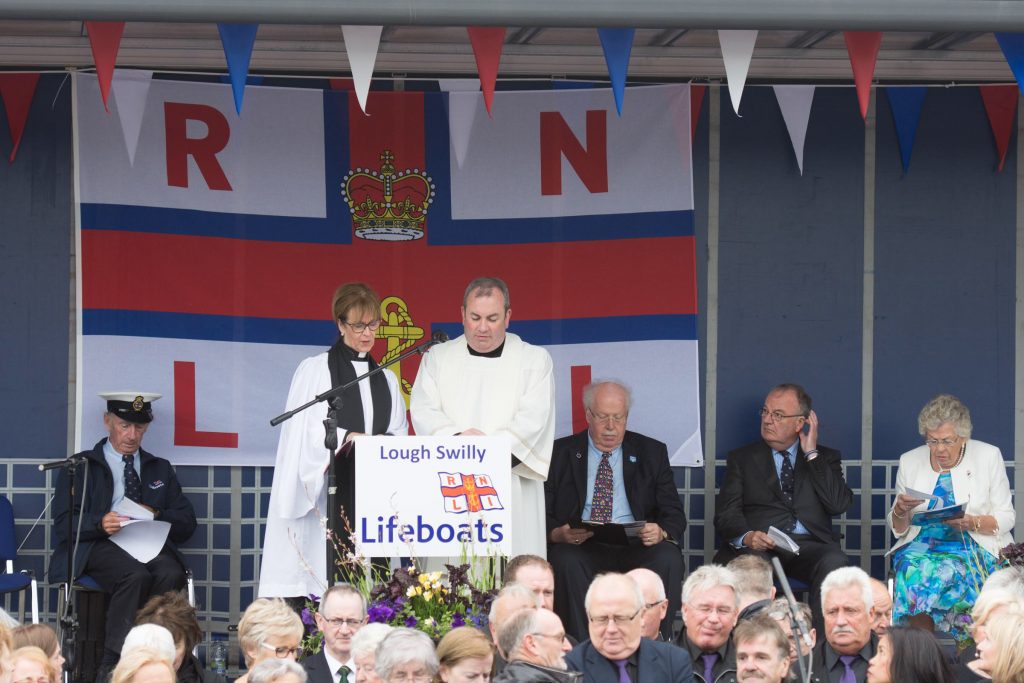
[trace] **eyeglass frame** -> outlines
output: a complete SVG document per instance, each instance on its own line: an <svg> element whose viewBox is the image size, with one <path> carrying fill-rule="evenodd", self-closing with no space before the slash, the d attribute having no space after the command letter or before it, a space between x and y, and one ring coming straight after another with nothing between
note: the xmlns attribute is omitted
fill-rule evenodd
<svg viewBox="0 0 1024 683"><path fill-rule="evenodd" d="M598 422L605 422L610 421L614 424L621 424L627 421L628 417L628 413L623 415L607 415L595 412L591 409L587 407L586 411Z"/></svg>
<svg viewBox="0 0 1024 683"><path fill-rule="evenodd" d="M615 614L611 615L603 615L596 617L588 614L588 621L602 627L606 627L609 623L614 622L616 626L622 626L635 620L642 611L646 608L642 606L630 616L626 617L622 615Z"/></svg>
<svg viewBox="0 0 1024 683"><path fill-rule="evenodd" d="M766 417L770 417L772 423L777 423L784 419L799 417L807 419L806 415L802 413L789 415L782 414L781 411L768 411L767 407L762 407L759 411L759 416L763 419Z"/></svg>
<svg viewBox="0 0 1024 683"><path fill-rule="evenodd" d="M286 659L290 654L297 659L299 654L303 651L301 645L292 648L280 646L282 647L273 646L266 642L261 643L261 647L273 651L276 659Z"/></svg>
<svg viewBox="0 0 1024 683"><path fill-rule="evenodd" d="M352 323L340 318L338 321L347 326L357 334L361 334L367 330L374 332L385 322L381 319L378 319L369 323Z"/></svg>
<svg viewBox="0 0 1024 683"><path fill-rule="evenodd" d="M560 634L547 634L539 632L532 632L528 634L535 637L540 637L551 638L562 642L566 639L567 635L564 631Z"/></svg>
<svg viewBox="0 0 1024 683"><path fill-rule="evenodd" d="M348 618L328 618L318 613L318 616L330 627L337 629L346 624L349 628L354 629L364 624L366 620L366 616L360 619Z"/></svg>
<svg viewBox="0 0 1024 683"><path fill-rule="evenodd" d="M941 446L948 448L953 446L959 442L963 437L958 436L953 439L925 439L925 444L930 448Z"/></svg>

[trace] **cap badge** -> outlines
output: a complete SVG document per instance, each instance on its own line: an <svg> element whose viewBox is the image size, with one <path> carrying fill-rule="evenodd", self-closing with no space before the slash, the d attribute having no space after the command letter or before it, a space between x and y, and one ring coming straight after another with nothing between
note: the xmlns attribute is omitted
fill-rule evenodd
<svg viewBox="0 0 1024 683"><path fill-rule="evenodd" d="M132 409L136 412L141 412L144 407L144 400L142 396L136 396L132 403Z"/></svg>

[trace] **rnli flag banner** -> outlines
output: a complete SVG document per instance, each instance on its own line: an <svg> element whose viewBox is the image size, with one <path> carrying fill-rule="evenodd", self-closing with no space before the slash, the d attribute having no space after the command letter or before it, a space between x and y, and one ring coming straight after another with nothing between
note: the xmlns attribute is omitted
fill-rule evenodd
<svg viewBox="0 0 1024 683"><path fill-rule="evenodd" d="M370 116L363 115L353 93L277 87L247 86L243 115L237 115L228 84L153 80L147 95L134 159L129 155L115 96L105 112L94 75L74 75L78 219L77 446L90 446L103 432L101 391L139 390L162 393L145 440L146 448L179 464L273 465L279 432L268 420L283 411L292 375L301 360L325 351L338 337L331 310L332 293L342 282L368 282L383 298L374 356L395 358L439 329L454 337L462 333L460 308L465 285L479 275L499 276L510 284L511 331L552 353L556 383L557 435L586 428L580 390L590 379L617 378L634 389L629 428L667 442L674 465L701 464L695 258L688 85L632 88L622 118L606 90L496 92L492 118L487 116L480 93L374 93ZM416 356L392 367L407 400L419 366Z"/></svg>
<svg viewBox="0 0 1024 683"><path fill-rule="evenodd" d="M353 537L362 556L454 557L480 555L511 555L511 494L510 445L504 437L356 437L356 517L352 526Z"/></svg>

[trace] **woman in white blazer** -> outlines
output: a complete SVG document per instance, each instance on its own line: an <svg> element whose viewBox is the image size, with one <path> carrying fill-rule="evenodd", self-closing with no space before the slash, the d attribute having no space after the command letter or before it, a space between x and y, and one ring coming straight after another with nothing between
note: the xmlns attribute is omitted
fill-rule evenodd
<svg viewBox="0 0 1024 683"><path fill-rule="evenodd" d="M928 402L920 412L918 426L926 444L901 455L896 484L897 497L886 520L898 540L891 551L895 576L893 621L905 619L918 627L949 632L959 644L969 643L970 612L985 577L998 567L1000 550L1013 542L1010 533L1015 516L1004 460L998 447L971 438L972 424L968 408L953 395L939 395ZM913 523L912 514L936 507L966 503L964 517L920 526ZM907 493L912 490L941 497L941 502Z"/></svg>

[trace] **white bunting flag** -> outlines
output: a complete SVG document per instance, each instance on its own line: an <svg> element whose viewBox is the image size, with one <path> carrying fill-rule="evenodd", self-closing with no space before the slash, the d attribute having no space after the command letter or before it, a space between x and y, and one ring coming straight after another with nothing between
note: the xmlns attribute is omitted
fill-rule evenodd
<svg viewBox="0 0 1024 683"><path fill-rule="evenodd" d="M148 70L136 70L116 69L113 74L112 87L113 97L130 163L133 167L153 72Z"/></svg>
<svg viewBox="0 0 1024 683"><path fill-rule="evenodd" d="M366 104L383 26L342 25L344 41L357 98L363 113L366 114Z"/></svg>
<svg viewBox="0 0 1024 683"><path fill-rule="evenodd" d="M719 38L731 101L735 112L738 117L741 98L758 32L757 30L718 30Z"/></svg>
<svg viewBox="0 0 1024 683"><path fill-rule="evenodd" d="M788 131L790 136L801 176L803 169L804 144L815 87L810 85L783 85L773 87Z"/></svg>
<svg viewBox="0 0 1024 683"><path fill-rule="evenodd" d="M483 100L480 90L480 80L475 79L438 79L439 86L442 91L449 93L447 100L449 120L450 143L457 167L461 168L466 155L477 111L483 104Z"/></svg>

